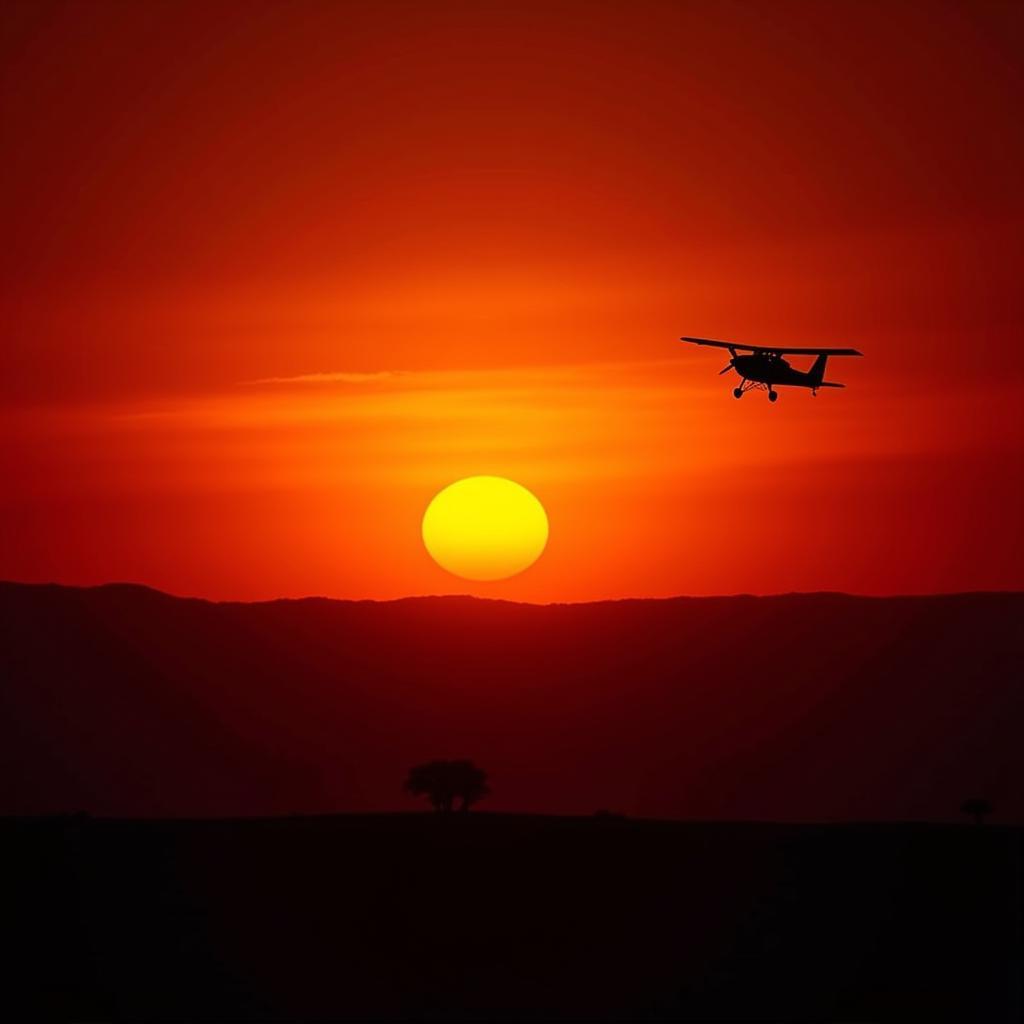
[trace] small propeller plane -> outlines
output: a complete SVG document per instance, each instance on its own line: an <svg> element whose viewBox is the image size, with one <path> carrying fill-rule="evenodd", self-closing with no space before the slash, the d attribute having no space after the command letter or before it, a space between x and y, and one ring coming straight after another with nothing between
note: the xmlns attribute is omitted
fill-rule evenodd
<svg viewBox="0 0 1024 1024"><path fill-rule="evenodd" d="M789 386L809 388L814 396L819 388L843 388L843 384L824 380L825 369L829 356L861 356L862 352L849 348L782 348L750 346L725 341L683 336L680 341L727 349L731 357L729 363L720 371L720 375L734 369L740 376L741 382L733 391L734 398L740 399L748 390L767 390L769 400L774 403L778 397L775 386ZM793 369L783 355L812 355L817 357L809 370L803 371Z"/></svg>

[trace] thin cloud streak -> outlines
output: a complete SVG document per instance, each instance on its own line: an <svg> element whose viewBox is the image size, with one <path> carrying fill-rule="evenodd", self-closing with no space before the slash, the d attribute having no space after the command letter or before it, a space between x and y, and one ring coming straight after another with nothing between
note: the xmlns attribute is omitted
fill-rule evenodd
<svg viewBox="0 0 1024 1024"><path fill-rule="evenodd" d="M382 370L366 372L350 371L316 372L291 376L278 376L258 379L242 383L250 385L272 385L306 383L314 384L327 383L345 383L354 384L369 383L397 378L405 375L405 371Z"/></svg>
<svg viewBox="0 0 1024 1024"><path fill-rule="evenodd" d="M647 359L624 361L589 361L568 363L511 365L506 367L404 370L350 371L317 371L287 376L274 376L239 382L242 386L309 384L359 384L403 380L407 382L428 382L449 381L456 377L462 385L492 387L494 378L515 376L532 380L540 379L549 380L557 373L572 381L580 375L616 370L631 374L664 367L679 368L679 359Z"/></svg>

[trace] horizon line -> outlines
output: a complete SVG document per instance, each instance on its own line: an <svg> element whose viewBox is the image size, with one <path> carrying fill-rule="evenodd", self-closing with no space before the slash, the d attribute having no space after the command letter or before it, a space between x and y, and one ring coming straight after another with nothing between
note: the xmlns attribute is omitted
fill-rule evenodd
<svg viewBox="0 0 1024 1024"><path fill-rule="evenodd" d="M174 593L149 584L124 580L115 580L93 584L77 584L54 581L32 581L0 579L0 587L49 588L83 591L111 589L131 589L140 590L175 600L200 602L212 605L260 605L290 602L324 601L342 604L393 604L412 601L461 600L542 608L561 607L581 607L593 605L635 603L663 603L675 601L716 601L745 599L764 600L786 598L821 597L874 601L935 599L994 596L1024 596L1024 589L989 589L882 594L829 590L785 591L766 593L740 592L720 594L678 594L663 596L623 596L574 601L536 601L486 596L469 593L437 593L411 594L388 598L356 598L336 597L320 594L251 599L226 598L220 599L191 594Z"/></svg>

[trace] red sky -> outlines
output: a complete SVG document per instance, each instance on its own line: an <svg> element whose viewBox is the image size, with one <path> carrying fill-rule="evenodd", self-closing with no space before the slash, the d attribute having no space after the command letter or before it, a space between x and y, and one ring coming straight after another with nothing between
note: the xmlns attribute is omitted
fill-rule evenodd
<svg viewBox="0 0 1024 1024"><path fill-rule="evenodd" d="M3 132L0 393L0 577L78 583L127 580L220 599L317 593L350 598L458 591L529 600L828 589L881 593L1024 587L1022 199L1024 17L1019 4L521 3L6 3L0 13ZM418 523L430 496L455 478L481 473L509 476L533 490L548 508L552 539L539 563L512 581L475 585L444 574L422 549ZM719 354L677 344L682 333L767 343L855 345L867 355L829 368L848 390L732 400Z"/></svg>

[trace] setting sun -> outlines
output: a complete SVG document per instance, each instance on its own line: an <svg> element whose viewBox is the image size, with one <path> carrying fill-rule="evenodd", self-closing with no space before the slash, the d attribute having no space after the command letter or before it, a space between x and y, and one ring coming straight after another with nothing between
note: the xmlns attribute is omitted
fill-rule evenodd
<svg viewBox="0 0 1024 1024"><path fill-rule="evenodd" d="M446 487L432 499L423 517L422 536L428 552L439 565L455 575L472 580L499 580L518 574L533 564L544 550L548 537L548 519L542 504L529 490L508 479L491 476L477 476L460 480Z"/></svg>

